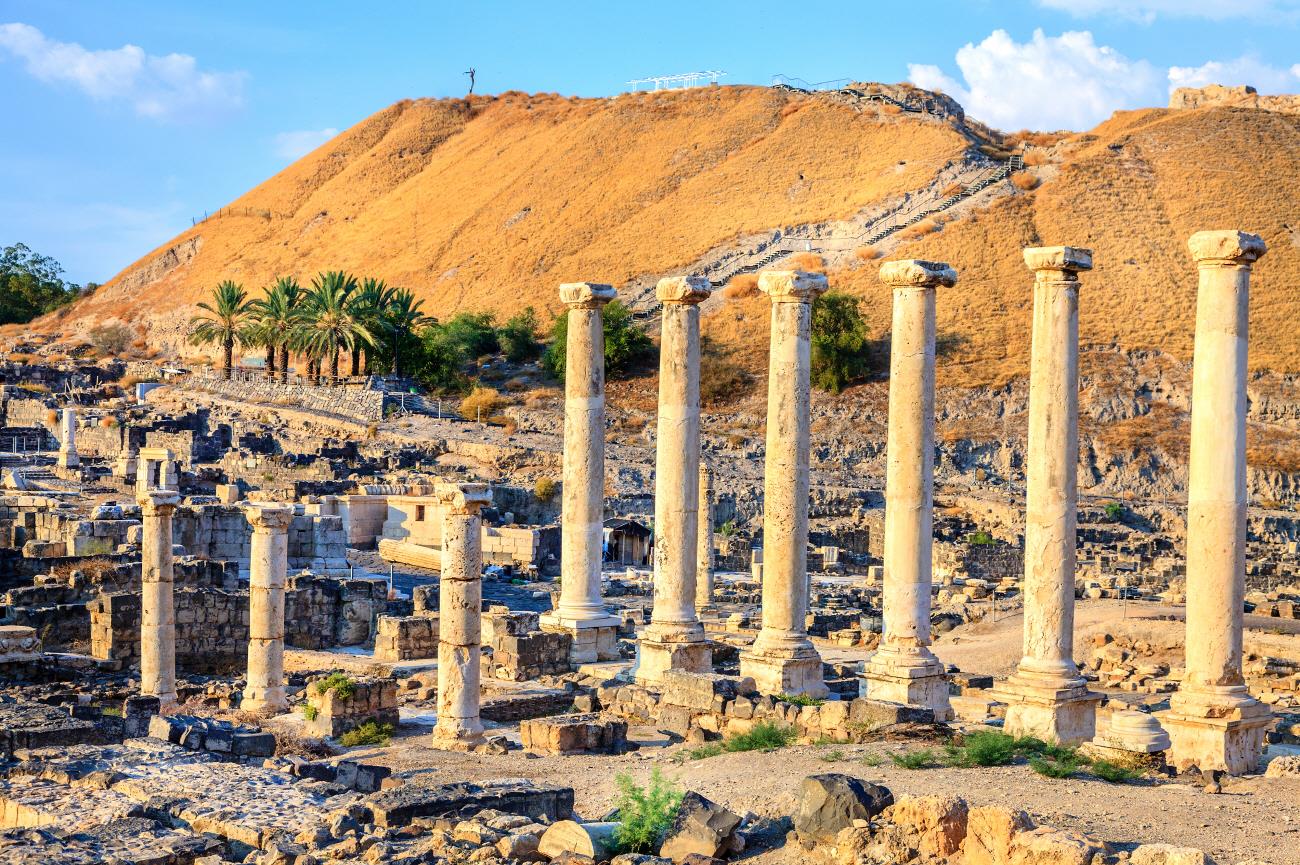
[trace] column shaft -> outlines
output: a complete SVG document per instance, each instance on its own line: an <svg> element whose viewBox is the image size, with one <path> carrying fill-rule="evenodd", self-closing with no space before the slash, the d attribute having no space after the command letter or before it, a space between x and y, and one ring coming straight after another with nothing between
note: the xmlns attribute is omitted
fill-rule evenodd
<svg viewBox="0 0 1300 865"><path fill-rule="evenodd" d="M163 704L175 703L177 699L175 684L176 672L175 657L174 582L172 540L172 517L180 496L167 491L152 491L142 502L142 574L140 651L141 693L158 697Z"/></svg>
<svg viewBox="0 0 1300 865"><path fill-rule="evenodd" d="M287 530L292 520L294 510L289 506L259 504L247 506L246 512L253 527L250 549L250 600L247 684L241 707L252 711L286 711L288 706L285 694L283 661L284 637L285 586L287 570Z"/></svg>
<svg viewBox="0 0 1300 865"><path fill-rule="evenodd" d="M438 672L438 719L434 735L440 743L466 745L481 739L483 731L480 714L482 575L481 521L479 510L491 497L483 484L453 484L439 488L444 509L440 587L439 667Z"/></svg>
<svg viewBox="0 0 1300 865"><path fill-rule="evenodd" d="M714 580L713 535L713 494L712 475L707 466L701 464L698 481L699 487L699 497L697 526L695 607L698 611L712 605Z"/></svg>

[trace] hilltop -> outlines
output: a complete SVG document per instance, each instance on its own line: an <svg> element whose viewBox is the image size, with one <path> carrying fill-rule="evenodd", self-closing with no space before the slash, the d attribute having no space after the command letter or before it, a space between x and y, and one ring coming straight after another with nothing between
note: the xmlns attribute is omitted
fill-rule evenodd
<svg viewBox="0 0 1300 865"><path fill-rule="evenodd" d="M1161 349L1183 360L1190 355L1196 280L1184 240L1198 229L1235 227L1263 234L1271 250L1257 267L1252 304L1252 366L1286 372L1300 370L1300 227L1294 215L1294 178L1300 175L1300 114L1184 97L1181 102L1205 107L1120 112L1087 134L1003 138L964 118L952 100L899 87L884 91L928 106L935 113L903 111L896 103L756 87L712 87L590 100L523 94L400 102L368 118L124 270L94 294L40 327L77 330L114 317L148 329L150 343L180 348L188 308L226 277L254 289L287 272L305 279L322 268L344 268L413 288L435 316L463 310L509 313L527 304L555 312L557 284L578 279L612 282L634 300L660 275L695 269L727 277L726 262L755 261L781 234L823 254L833 285L868 298L863 310L880 336L888 329L888 305L876 277L880 258L923 257L949 261L961 272L961 284L940 296L939 329L951 346L940 373L947 384L997 385L1027 372L1030 279L1020 258L1021 246L1064 243L1094 247L1097 269L1085 277L1080 338L1086 344ZM880 225L985 177L1021 143L1028 168L913 228L890 235L863 253L861 240ZM709 301L707 331L761 364L766 324L762 300L733 296Z"/></svg>

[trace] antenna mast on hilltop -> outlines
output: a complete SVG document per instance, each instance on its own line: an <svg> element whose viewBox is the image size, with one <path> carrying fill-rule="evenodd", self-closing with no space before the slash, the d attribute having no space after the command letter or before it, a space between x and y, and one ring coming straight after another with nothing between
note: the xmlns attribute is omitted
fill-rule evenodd
<svg viewBox="0 0 1300 865"><path fill-rule="evenodd" d="M626 82L635 91L642 85L654 84L653 90L668 89L680 89L698 86L704 83L717 83L718 78L725 76L727 72L718 70L705 70L671 75L657 76L633 80Z"/></svg>

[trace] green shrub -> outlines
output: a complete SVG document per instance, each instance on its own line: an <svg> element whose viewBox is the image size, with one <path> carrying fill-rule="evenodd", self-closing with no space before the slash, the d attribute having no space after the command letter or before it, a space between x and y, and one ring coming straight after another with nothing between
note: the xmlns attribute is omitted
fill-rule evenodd
<svg viewBox="0 0 1300 865"><path fill-rule="evenodd" d="M819 759L824 762L838 762L843 760L845 756L843 751L836 749L834 749L823 754L819 755Z"/></svg>
<svg viewBox="0 0 1300 865"><path fill-rule="evenodd" d="M1046 754L1030 758L1029 763L1032 769L1040 775L1051 778L1060 779L1069 777L1077 773L1085 762L1077 755L1071 751L1054 754Z"/></svg>
<svg viewBox="0 0 1300 865"><path fill-rule="evenodd" d="M1109 783L1123 784L1133 782L1139 777L1137 773L1128 768L1106 760L1099 759L1091 761L1089 771L1095 776Z"/></svg>
<svg viewBox="0 0 1300 865"><path fill-rule="evenodd" d="M725 751L721 743L713 742L686 751L681 754L681 762L701 760L721 755Z"/></svg>
<svg viewBox="0 0 1300 865"><path fill-rule="evenodd" d="M304 704L301 709L304 719L309 722L315 721L318 716L318 709L314 706L310 704Z"/></svg>
<svg viewBox="0 0 1300 865"><path fill-rule="evenodd" d="M508 360L514 363L521 363L536 359L541 352L541 346L537 339L539 324L535 310L532 306L528 306L507 321L498 331L499 342Z"/></svg>
<svg viewBox="0 0 1300 865"><path fill-rule="evenodd" d="M1014 737L998 731L989 730L975 732L946 747L946 761L952 766L966 768L978 766L985 767L1004 765L1011 763L1018 753L1018 740Z"/></svg>
<svg viewBox="0 0 1300 865"><path fill-rule="evenodd" d="M1105 513L1110 520L1118 520L1124 515L1124 506L1118 502L1109 502L1104 507Z"/></svg>
<svg viewBox="0 0 1300 865"><path fill-rule="evenodd" d="M733 734L724 740L723 747L727 752L764 751L772 751L792 744L797 737L796 731L791 727L768 721L758 722L749 732Z"/></svg>
<svg viewBox="0 0 1300 865"><path fill-rule="evenodd" d="M860 758L860 762L867 767L874 768L883 765L884 759L881 755L874 753L867 753Z"/></svg>
<svg viewBox="0 0 1300 865"><path fill-rule="evenodd" d="M548 477L539 477L536 482L534 489L535 497L541 501L549 501L554 498L559 489L559 483L552 478Z"/></svg>
<svg viewBox="0 0 1300 865"><path fill-rule="evenodd" d="M995 541L989 532L982 530L978 530L968 535L967 542L973 546L986 546L993 545Z"/></svg>
<svg viewBox="0 0 1300 865"><path fill-rule="evenodd" d="M783 702L801 706L819 706L827 702L823 699L815 698L808 695L800 694L787 694L783 693L776 698Z"/></svg>
<svg viewBox="0 0 1300 865"><path fill-rule="evenodd" d="M648 788L637 785L629 775L621 773L615 776L618 792L615 805L618 811L619 824L613 835L619 852L648 854L657 851L666 833L673 823L683 798L683 792L674 784L663 777L660 768L653 769Z"/></svg>
<svg viewBox="0 0 1300 865"><path fill-rule="evenodd" d="M371 745L388 745L394 732L393 724L379 724L373 719L367 721L359 726L342 734L338 740L343 747L353 747Z"/></svg>
<svg viewBox="0 0 1300 865"><path fill-rule="evenodd" d="M607 377L618 378L655 355L655 345L642 328L636 325L631 316L631 311L619 301L615 300L604 306L602 318L605 370ZM563 311L554 320L551 330L551 342L543 356L542 365L545 370L562 381L565 372L568 313Z"/></svg>
<svg viewBox="0 0 1300 865"><path fill-rule="evenodd" d="M463 312L455 315L444 324L438 325L446 336L455 344L459 346L469 358L476 358L496 353L501 348L492 313L473 313Z"/></svg>
<svg viewBox="0 0 1300 865"><path fill-rule="evenodd" d="M334 690L340 699L350 699L355 693L355 684L351 678L342 672L334 672L324 679L317 681L314 686L317 694L324 695L327 691Z"/></svg>
<svg viewBox="0 0 1300 865"><path fill-rule="evenodd" d="M847 293L835 291L825 294L815 300L813 305L811 329L811 385L837 395L846 387L867 377L873 370L875 358L859 308L859 299Z"/></svg>
<svg viewBox="0 0 1300 865"><path fill-rule="evenodd" d="M922 749L916 751L904 753L890 753L889 757L895 766L911 770L917 770L931 767L936 764L936 753L930 749Z"/></svg>

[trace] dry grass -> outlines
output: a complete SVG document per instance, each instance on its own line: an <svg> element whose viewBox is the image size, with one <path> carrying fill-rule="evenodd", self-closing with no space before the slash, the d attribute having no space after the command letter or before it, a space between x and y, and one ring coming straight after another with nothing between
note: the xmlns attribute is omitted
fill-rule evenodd
<svg viewBox="0 0 1300 865"><path fill-rule="evenodd" d="M563 392L557 388L535 388L527 394L524 400L524 406L529 409L543 408L552 405L557 401L563 398Z"/></svg>
<svg viewBox="0 0 1300 865"><path fill-rule="evenodd" d="M1011 178L1012 183L1018 190L1027 191L1037 188L1040 184L1040 179L1032 173L1027 171L1014 172Z"/></svg>
<svg viewBox="0 0 1300 865"><path fill-rule="evenodd" d="M744 273L732 277L723 291L723 295L729 299L740 299L758 296L758 275L754 273Z"/></svg>
<svg viewBox="0 0 1300 865"><path fill-rule="evenodd" d="M824 259L821 255L810 252L802 252L791 257L790 262L797 269L812 273L826 273L826 264Z"/></svg>
<svg viewBox="0 0 1300 865"><path fill-rule="evenodd" d="M459 412L462 417L468 420L486 420L490 423L492 417L501 406L503 402L501 395L494 389L489 387L476 387L460 403Z"/></svg>
<svg viewBox="0 0 1300 865"><path fill-rule="evenodd" d="M857 248L854 252L854 258L860 262L865 262L877 259L881 256L881 252L876 247L867 246Z"/></svg>
<svg viewBox="0 0 1300 865"><path fill-rule="evenodd" d="M944 198L950 197L961 193L966 190L966 185L959 182L955 182L944 188L944 190L939 194Z"/></svg>
<svg viewBox="0 0 1300 865"><path fill-rule="evenodd" d="M107 416L100 419L99 426L103 428L112 428L117 426L117 419L111 416Z"/></svg>

